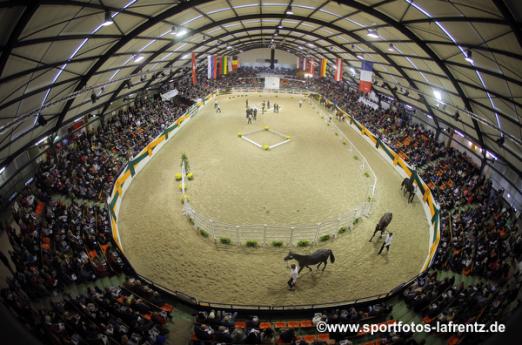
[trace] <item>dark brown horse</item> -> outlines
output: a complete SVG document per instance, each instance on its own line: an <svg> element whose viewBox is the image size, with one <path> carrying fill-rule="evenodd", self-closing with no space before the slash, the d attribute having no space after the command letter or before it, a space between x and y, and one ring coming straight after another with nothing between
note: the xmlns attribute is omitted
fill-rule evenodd
<svg viewBox="0 0 522 345"><path fill-rule="evenodd" d="M320 265L324 264L322 271L324 271L327 265L328 258L330 258L331 263L335 263L335 258L332 250L328 249L320 249L309 255L303 255L294 253L290 251L288 255L283 259L286 261L294 259L298 262L299 268L299 274L304 267L308 267L311 272L313 269L308 266L318 264L316 269L319 269Z"/></svg>
<svg viewBox="0 0 522 345"><path fill-rule="evenodd" d="M393 216L391 212L388 212L383 215L376 226L373 234L369 241L370 243L374 237L377 233L377 232L381 232L380 233L381 238L383 234L387 227L390 223L392 219Z"/></svg>

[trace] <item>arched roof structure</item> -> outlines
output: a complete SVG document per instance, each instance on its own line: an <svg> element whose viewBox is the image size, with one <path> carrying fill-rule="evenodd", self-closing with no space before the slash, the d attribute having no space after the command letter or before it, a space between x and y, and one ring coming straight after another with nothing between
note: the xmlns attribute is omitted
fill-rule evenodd
<svg viewBox="0 0 522 345"><path fill-rule="evenodd" d="M3 34L0 43L0 167L36 143L83 115L106 110L110 103L149 86L169 79L190 62L189 53L196 52L200 66L205 63L206 55L221 52L232 55L241 50L274 45L298 55L343 59L346 79L358 73L362 60L374 61L376 92L396 98L430 116L436 125L443 124L465 135L490 154L500 158L519 176L522 166L522 67L522 32L515 2L499 0L451 1L425 0L366 0L354 1L298 0L212 0L174 1L142 0L8 0L0 2L0 28ZM91 99L93 92L97 95L95 104Z"/></svg>

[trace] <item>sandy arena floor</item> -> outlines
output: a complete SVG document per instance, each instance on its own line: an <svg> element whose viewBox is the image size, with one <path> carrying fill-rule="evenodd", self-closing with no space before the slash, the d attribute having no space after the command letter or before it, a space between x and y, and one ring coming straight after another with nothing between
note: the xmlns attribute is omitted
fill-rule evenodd
<svg viewBox="0 0 522 345"><path fill-rule="evenodd" d="M182 291L203 301L239 304L307 304L350 300L386 292L418 273L425 259L428 248L428 225L419 201L407 205L399 190L400 178L384 160L346 124L338 124L350 139L365 156L377 175L378 181L374 213L353 230L333 241L303 252L325 247L334 250L337 261L323 272L302 272L296 292L289 292L286 287L289 271L283 259L288 250L268 248L249 249L242 247L219 248L196 233L182 214L180 196L174 176L179 170L181 153L187 153L195 179L190 182L188 193L193 207L199 212L223 222L238 224L266 224L314 223L357 206L365 200L370 181L359 168L359 163L306 101L300 110L297 96L284 96L249 94L250 107L266 98L281 105L280 113L259 113L256 124L247 125L244 115L245 97L220 96L218 100L223 112L216 115L211 104L205 108L169 141L137 177L125 195L120 212L119 227L125 254L139 273L172 290ZM291 142L266 152L239 138L237 132L245 133L266 126L292 137ZM387 210L395 214L389 229L395 234L390 254L377 256L382 241L367 242L379 217ZM274 138L265 132L252 138L272 144Z"/></svg>

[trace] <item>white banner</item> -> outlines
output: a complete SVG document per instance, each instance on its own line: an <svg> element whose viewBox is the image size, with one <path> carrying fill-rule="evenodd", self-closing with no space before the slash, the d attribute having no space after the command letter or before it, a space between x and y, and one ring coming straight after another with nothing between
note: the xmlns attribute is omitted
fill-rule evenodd
<svg viewBox="0 0 522 345"><path fill-rule="evenodd" d="M161 94L161 97L163 101L167 101L174 97L179 93L177 89L174 89L165 93Z"/></svg>

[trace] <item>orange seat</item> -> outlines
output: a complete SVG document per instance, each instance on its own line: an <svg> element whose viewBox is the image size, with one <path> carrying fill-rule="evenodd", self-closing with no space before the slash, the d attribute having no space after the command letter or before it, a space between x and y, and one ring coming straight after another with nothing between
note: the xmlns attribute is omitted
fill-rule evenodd
<svg viewBox="0 0 522 345"><path fill-rule="evenodd" d="M96 250L91 250L88 252L88 256L91 258L95 258L97 257L97 253Z"/></svg>
<svg viewBox="0 0 522 345"><path fill-rule="evenodd" d="M321 333L317 335L317 339L320 340L327 342L330 338L329 333Z"/></svg>
<svg viewBox="0 0 522 345"><path fill-rule="evenodd" d="M39 216L42 214L45 207L45 203L38 201L35 208L35 213L38 217Z"/></svg>
<svg viewBox="0 0 522 345"><path fill-rule="evenodd" d="M316 340L316 339L315 335L306 335L304 336L303 337L303 338L306 342L311 344L312 343Z"/></svg>
<svg viewBox="0 0 522 345"><path fill-rule="evenodd" d="M161 306L161 310L166 312L169 313L173 311L174 309L172 305L166 303Z"/></svg>
<svg viewBox="0 0 522 345"><path fill-rule="evenodd" d="M260 329L262 330L266 329L271 328L271 323L269 322L261 322L259 326Z"/></svg>
<svg viewBox="0 0 522 345"><path fill-rule="evenodd" d="M234 328L245 329L246 327L246 322L244 321L236 321L234 326L236 327Z"/></svg>
<svg viewBox="0 0 522 345"><path fill-rule="evenodd" d="M104 253L107 253L109 248L109 244L108 243L106 244L101 244L100 247Z"/></svg>
<svg viewBox="0 0 522 345"><path fill-rule="evenodd" d="M291 328L296 328L300 327L300 322L298 321L288 321L288 327Z"/></svg>
<svg viewBox="0 0 522 345"><path fill-rule="evenodd" d="M448 339L448 345L456 345L460 343L461 339L458 337L454 335L452 336Z"/></svg>
<svg viewBox="0 0 522 345"><path fill-rule="evenodd" d="M314 326L312 321L310 320L304 320L300 322L300 327L303 328L312 328Z"/></svg>
<svg viewBox="0 0 522 345"><path fill-rule="evenodd" d="M287 325L287 323L285 322L275 322L274 324L275 328L285 328Z"/></svg>

